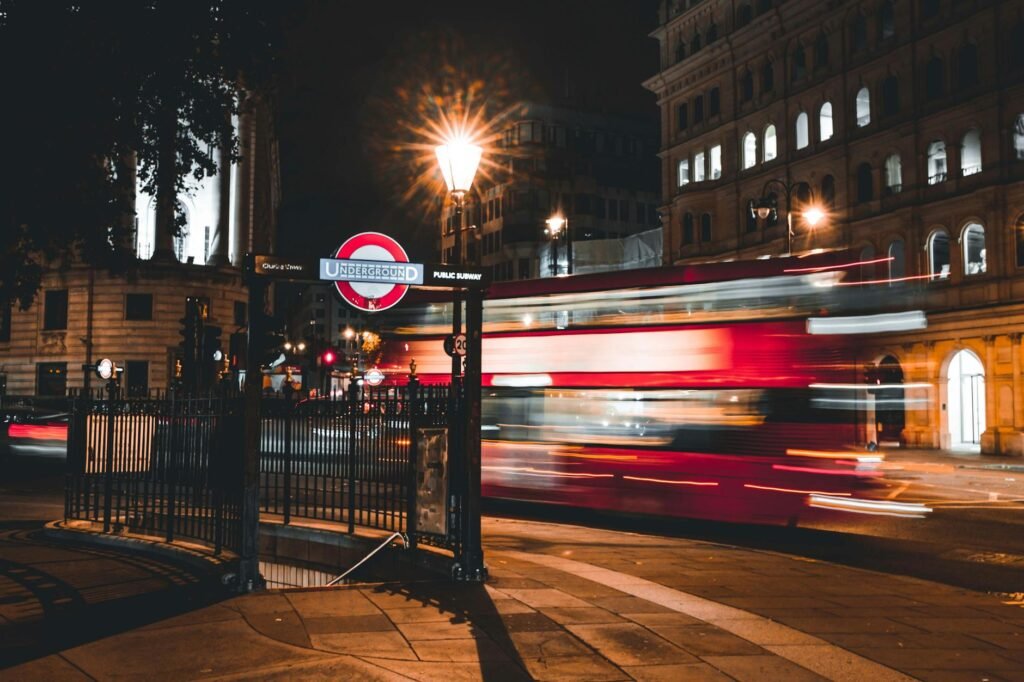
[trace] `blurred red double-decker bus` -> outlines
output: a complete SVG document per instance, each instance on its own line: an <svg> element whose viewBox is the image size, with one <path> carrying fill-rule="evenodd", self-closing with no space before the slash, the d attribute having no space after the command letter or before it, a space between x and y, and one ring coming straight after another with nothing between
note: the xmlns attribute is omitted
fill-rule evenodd
<svg viewBox="0 0 1024 682"><path fill-rule="evenodd" d="M637 513L759 523L793 523L818 503L870 498L877 475L877 455L854 449L857 416L839 388L853 385L856 373L847 336L809 334L807 319L829 315L837 305L836 291L858 266L845 252L807 257L673 267L493 284L485 301L482 370L483 492L484 496ZM379 366L393 383L405 382L412 359L424 383L449 382L451 361L443 349L443 338L451 331L451 302L429 292L386 320L384 351Z"/></svg>

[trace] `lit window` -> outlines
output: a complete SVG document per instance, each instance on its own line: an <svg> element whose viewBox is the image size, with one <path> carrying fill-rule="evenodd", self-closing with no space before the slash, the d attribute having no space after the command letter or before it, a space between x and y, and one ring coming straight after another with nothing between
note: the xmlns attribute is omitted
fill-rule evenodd
<svg viewBox="0 0 1024 682"><path fill-rule="evenodd" d="M807 147L809 143L809 132L808 115L804 112L800 112L796 120L796 149L803 149Z"/></svg>
<svg viewBox="0 0 1024 682"><path fill-rule="evenodd" d="M678 186L680 187L684 186L690 182L689 161L688 159L679 160L677 175Z"/></svg>
<svg viewBox="0 0 1024 682"><path fill-rule="evenodd" d="M886 159L885 166L885 183L886 193L890 195L900 193L902 189L901 159L899 154L892 154Z"/></svg>
<svg viewBox="0 0 1024 682"><path fill-rule="evenodd" d="M982 160L980 134L977 129L970 129L964 136L962 141L961 164L961 172L963 176L973 175L982 171Z"/></svg>
<svg viewBox="0 0 1024 682"><path fill-rule="evenodd" d="M720 178L722 174L722 150L721 145L715 145L710 150L710 179L714 180Z"/></svg>
<svg viewBox="0 0 1024 682"><path fill-rule="evenodd" d="M765 129L764 133L763 152L763 161L766 162L770 161L776 158L777 154L777 146L776 129L774 125L770 124Z"/></svg>
<svg viewBox="0 0 1024 682"><path fill-rule="evenodd" d="M863 87L857 92L856 99L856 125L859 127L864 127L870 124L871 120L870 109L870 94L867 87Z"/></svg>
<svg viewBox="0 0 1024 682"><path fill-rule="evenodd" d="M943 141L939 140L931 143L928 148L927 153L928 177L928 184L933 185L945 181L947 172L946 161L946 149Z"/></svg>
<svg viewBox="0 0 1024 682"><path fill-rule="evenodd" d="M743 137L742 154L743 158L742 169L748 169L756 166L756 150L757 144L756 137L753 132L747 132Z"/></svg>
<svg viewBox="0 0 1024 682"><path fill-rule="evenodd" d="M933 279L948 279L950 271L950 240L948 235L945 230L940 229L933 232L928 239L929 273Z"/></svg>
<svg viewBox="0 0 1024 682"><path fill-rule="evenodd" d="M833 136L832 106L830 102L825 102L822 106L819 113L819 137L820 141L825 141L829 139Z"/></svg>
<svg viewBox="0 0 1024 682"><path fill-rule="evenodd" d="M962 241L964 253L963 252L965 275L973 275L985 273L987 269L987 264L984 227L977 223L970 223L964 228Z"/></svg>
<svg viewBox="0 0 1024 682"><path fill-rule="evenodd" d="M693 182L701 182L705 180L705 156L704 152L699 152L694 155L693 178Z"/></svg>

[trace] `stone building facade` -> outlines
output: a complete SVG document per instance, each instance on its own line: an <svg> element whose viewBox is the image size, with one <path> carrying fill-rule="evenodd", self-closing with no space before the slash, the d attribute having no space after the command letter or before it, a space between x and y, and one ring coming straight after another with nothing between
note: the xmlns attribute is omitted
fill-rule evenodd
<svg viewBox="0 0 1024 682"><path fill-rule="evenodd" d="M786 211L793 208L792 252L833 247L852 249L868 262L863 273L893 291L892 301L926 310L929 322L926 330L866 339L860 363L866 380L887 387L869 394L868 403L884 395L864 437L919 447L948 447L1024 455L1024 387L1021 375L1021 324L1024 320L1024 3L1019 0L886 0L821 2L817 0L665 0L654 36L660 43L660 70L644 84L658 96L662 133L661 158L665 263L779 255L787 250ZM773 195L779 209L776 221L753 218L749 202ZM802 218L810 203L825 208L826 218L814 228Z"/></svg>
<svg viewBox="0 0 1024 682"><path fill-rule="evenodd" d="M222 328L222 347L227 352L230 334L248 325L247 293L241 273L245 252L272 253L280 186L277 140L273 134L272 111L266 103L259 103L237 121L242 159L239 164L223 166L220 175L207 178L191 193L178 199L185 205L189 223L178 238L152 220L149 197L140 194L137 202L135 249L138 260L126 276L118 277L80 263L53 264L44 275L43 285L29 310L7 307L0 325L0 375L8 395L60 395L86 385L89 366L106 356L123 369L122 384L129 394L144 395L153 389L166 389L172 381L182 339L179 333L187 297L197 297L203 304L207 324Z"/></svg>
<svg viewBox="0 0 1024 682"><path fill-rule="evenodd" d="M489 170L478 175L467 197L463 223L465 231L462 262L479 262L497 282L544 277L569 273L570 236L563 228L554 250L544 222L556 214L566 219L574 252L577 244L590 240L620 239L659 227L656 151L658 134L654 125L625 118L528 102L517 109L517 115L506 120L494 148L487 150ZM441 213L440 252L445 263L460 262L455 253L455 207L449 203Z"/></svg>

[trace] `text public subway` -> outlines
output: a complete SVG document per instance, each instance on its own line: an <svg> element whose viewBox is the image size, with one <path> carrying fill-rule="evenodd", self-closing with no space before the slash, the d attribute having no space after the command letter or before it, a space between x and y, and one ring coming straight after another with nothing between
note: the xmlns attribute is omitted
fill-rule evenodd
<svg viewBox="0 0 1024 682"><path fill-rule="evenodd" d="M416 263L404 263L381 261L329 259L320 259L320 280L343 281L370 282L404 284L423 284L423 265Z"/></svg>

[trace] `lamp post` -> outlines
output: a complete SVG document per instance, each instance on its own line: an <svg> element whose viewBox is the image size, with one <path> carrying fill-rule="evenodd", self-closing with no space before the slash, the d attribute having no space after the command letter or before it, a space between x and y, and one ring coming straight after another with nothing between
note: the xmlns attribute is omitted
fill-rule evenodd
<svg viewBox="0 0 1024 682"><path fill-rule="evenodd" d="M546 220L547 230L551 237L553 258L551 267L553 276L558 276L558 242L561 237L563 230L567 237L567 274L573 274L573 259L571 234L569 233L568 222L564 216L556 214Z"/></svg>
<svg viewBox="0 0 1024 682"><path fill-rule="evenodd" d="M465 136L457 136L436 147L435 152L448 191L452 196L455 206L455 233L454 244L456 265L462 265L462 223L465 194L470 189L481 159L482 149ZM453 336L462 333L461 308L461 295L457 290L453 296ZM452 356L452 373L453 381L461 375L461 358L457 355Z"/></svg>
<svg viewBox="0 0 1024 682"><path fill-rule="evenodd" d="M767 219L773 215L777 216L777 200L768 194L769 187L774 186L782 190L786 204L787 233L786 240L786 255L792 254L792 243L794 235L792 218L793 214L792 193L801 183L789 182L779 179L770 179L765 183L759 199L750 201L750 213L754 218ZM806 223L812 228L824 219L826 212L818 205L810 202L801 210L801 215Z"/></svg>

